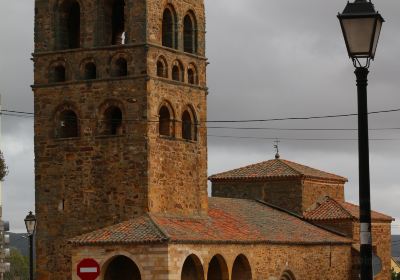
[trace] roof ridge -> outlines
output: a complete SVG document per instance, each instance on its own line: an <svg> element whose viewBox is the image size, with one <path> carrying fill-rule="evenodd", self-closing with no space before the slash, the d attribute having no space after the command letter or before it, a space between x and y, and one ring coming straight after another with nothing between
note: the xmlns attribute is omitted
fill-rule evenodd
<svg viewBox="0 0 400 280"><path fill-rule="evenodd" d="M330 233L338 235L342 237L348 238L346 235L340 232L326 227L312 222L312 221L305 219L305 217L301 215L283 208L269 203L261 200L255 200L258 202L265 205L273 208L277 210L281 211L298 218L307 223L320 229L330 232Z"/></svg>
<svg viewBox="0 0 400 280"><path fill-rule="evenodd" d="M286 163L290 163L296 165L297 165L320 172L336 177L338 177L337 179L341 178L347 181L349 180L347 178L340 175L338 175L334 173L325 171L325 170L318 169L304 164L302 164L292 161L284 159L279 159L282 161ZM291 166L287 164L287 166L288 166L293 169ZM301 171L300 174L302 174L303 175ZM308 177L312 177L314 176L310 176Z"/></svg>
<svg viewBox="0 0 400 280"><path fill-rule="evenodd" d="M148 217L150 221L153 225L161 234L164 237L165 241L169 241L171 238L158 224L154 221L154 217L148 212L146 214Z"/></svg>
<svg viewBox="0 0 400 280"><path fill-rule="evenodd" d="M287 163L287 162L291 163L295 163L295 164L297 163L293 162L283 159L275 159L278 161L282 163L289 168L295 172L299 175L304 176L304 174L301 174L303 173L299 171L294 168L288 164Z"/></svg>
<svg viewBox="0 0 400 280"><path fill-rule="evenodd" d="M343 206L341 203L334 199L328 196L328 200L331 200L343 210L344 210L344 212L348 214L348 215L354 219L355 218L353 214L351 213L344 207ZM346 203L345 200L344 203Z"/></svg>
<svg viewBox="0 0 400 280"><path fill-rule="evenodd" d="M275 160L267 160L265 161L264 161L256 163L250 164L240 167L229 170L223 171L216 174L214 174L208 177L208 179L213 178L211 177L217 176L221 174L227 173L228 172L232 172L246 168L256 166L269 162L273 161Z"/></svg>

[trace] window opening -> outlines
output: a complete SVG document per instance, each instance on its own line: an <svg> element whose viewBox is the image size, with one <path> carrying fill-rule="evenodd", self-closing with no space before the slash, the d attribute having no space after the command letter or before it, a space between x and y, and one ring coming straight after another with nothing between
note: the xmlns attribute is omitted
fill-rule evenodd
<svg viewBox="0 0 400 280"><path fill-rule="evenodd" d="M114 76L119 77L123 76L127 76L128 73L127 68L127 61L123 58L118 58L115 63L115 67Z"/></svg>
<svg viewBox="0 0 400 280"><path fill-rule="evenodd" d="M125 16L124 12L125 8L125 4L124 0L115 0L112 7L112 45L117 45L124 44L125 42Z"/></svg>
<svg viewBox="0 0 400 280"><path fill-rule="evenodd" d="M196 48L197 43L196 41L197 37L196 35L195 24L192 19L190 15L186 15L184 19L184 51L190 53L194 53L197 51Z"/></svg>
<svg viewBox="0 0 400 280"><path fill-rule="evenodd" d="M112 106L105 111L104 116L104 134L109 135L121 135L122 133L122 114L121 110L117 107L116 106Z"/></svg>
<svg viewBox="0 0 400 280"><path fill-rule="evenodd" d="M172 125L171 116L169 110L166 106L162 106L159 113L159 134L163 136L172 136Z"/></svg>
<svg viewBox="0 0 400 280"><path fill-rule="evenodd" d="M78 137L78 123L77 116L74 111L70 110L66 110L60 113L60 114L58 126L59 131L58 136L61 138L67 138Z"/></svg>
<svg viewBox="0 0 400 280"><path fill-rule="evenodd" d="M166 78L167 77L166 72L166 68L164 64L160 59L157 63L157 75L158 77L162 77Z"/></svg>
<svg viewBox="0 0 400 280"><path fill-rule="evenodd" d="M177 32L176 24L176 20L175 16L172 11L168 8L166 9L165 9L163 14L162 29L162 45L171 48L176 48L177 46L177 36L176 32Z"/></svg>
<svg viewBox="0 0 400 280"><path fill-rule="evenodd" d="M193 124L192 119L188 111L185 111L182 116L182 138L188 140L193 140Z"/></svg>
<svg viewBox="0 0 400 280"><path fill-rule="evenodd" d="M188 69L188 83L193 84L197 84L195 71L192 69Z"/></svg>
<svg viewBox="0 0 400 280"><path fill-rule="evenodd" d="M65 82L66 80L65 66L59 65L53 68L52 74L50 78L51 82Z"/></svg>
<svg viewBox="0 0 400 280"><path fill-rule="evenodd" d="M85 72L84 76L85 80L87 80L96 79L97 75L96 66L94 63L90 62L85 65Z"/></svg>
<svg viewBox="0 0 400 280"><path fill-rule="evenodd" d="M182 80L181 77L181 71L179 66L175 65L174 67L173 65L172 72L172 79L176 81L180 81Z"/></svg>
<svg viewBox="0 0 400 280"><path fill-rule="evenodd" d="M80 4L76 1L68 1L64 2L60 9L60 18L59 35L60 45L61 49L71 49L80 47Z"/></svg>

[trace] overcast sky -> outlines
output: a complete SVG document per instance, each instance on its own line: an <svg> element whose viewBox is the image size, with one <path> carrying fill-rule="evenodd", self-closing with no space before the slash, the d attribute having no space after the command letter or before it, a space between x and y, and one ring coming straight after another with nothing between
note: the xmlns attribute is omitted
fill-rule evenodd
<svg viewBox="0 0 400 280"><path fill-rule="evenodd" d="M348 58L336 14L343 9L347 1L293 0L206 0L207 28L207 53L210 63L208 70L208 84L210 91L208 102L208 120L239 120L296 117L356 113L356 90L352 64ZM209 175L218 172L273 158L273 140L263 139L219 138L214 136L266 138L280 138L281 157L350 178L346 188L346 200L353 202L358 202L358 171L357 140L293 140L298 139L357 139L357 131L303 131L210 129L209 134ZM33 96L30 88L33 78L31 55L33 51L33 0L0 1L0 92L2 96L2 108L10 110L33 112ZM2 116L2 148L10 172L3 185L4 218L10 220L13 231L24 231L23 220L28 211L34 209L33 134L33 119ZM387 21L383 28L376 58L372 65L369 80L369 110L374 111L400 108L400 2L391 0L375 0L376 7ZM372 205L374 209L400 219L400 147L400 130L379 130L370 132L370 139L392 139L370 141ZM356 117L347 117L334 119L238 124L209 124L210 128L214 126L281 128L356 128ZM400 112L370 115L370 128L400 128ZM393 228L394 233L400 234L400 223L396 222Z"/></svg>

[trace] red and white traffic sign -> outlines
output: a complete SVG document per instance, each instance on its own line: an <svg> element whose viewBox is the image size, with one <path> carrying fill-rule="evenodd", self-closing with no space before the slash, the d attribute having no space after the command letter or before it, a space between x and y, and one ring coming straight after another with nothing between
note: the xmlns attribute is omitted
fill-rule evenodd
<svg viewBox="0 0 400 280"><path fill-rule="evenodd" d="M98 262L93 259L89 258L80 261L77 266L77 275L83 280L95 280L100 274L100 267L98 263Z"/></svg>

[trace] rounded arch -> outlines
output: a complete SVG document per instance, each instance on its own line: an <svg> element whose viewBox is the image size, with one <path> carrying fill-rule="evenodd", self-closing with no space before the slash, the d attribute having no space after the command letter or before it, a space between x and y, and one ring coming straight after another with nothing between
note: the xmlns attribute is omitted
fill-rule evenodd
<svg viewBox="0 0 400 280"><path fill-rule="evenodd" d="M171 72L172 76L172 80L177 81L183 82L184 80L184 72L182 63L178 60L175 60L172 65L172 69Z"/></svg>
<svg viewBox="0 0 400 280"><path fill-rule="evenodd" d="M129 70L128 65L131 61L131 57L125 53L117 53L111 60L111 73L112 77L119 77L128 76L130 71Z"/></svg>
<svg viewBox="0 0 400 280"><path fill-rule="evenodd" d="M73 105L68 103L64 103L57 107L53 115L53 119L55 123L55 128L54 133L56 138L72 138L79 137L79 121L78 114L76 109Z"/></svg>
<svg viewBox="0 0 400 280"><path fill-rule="evenodd" d="M192 64L189 64L187 71L187 82L190 84L197 85L198 83L198 77L197 68L195 64L191 63Z"/></svg>
<svg viewBox="0 0 400 280"><path fill-rule="evenodd" d="M98 112L100 113L99 120L100 120L98 132L103 135L120 135L124 134L125 127L124 124L124 118L125 112L122 102L114 99L110 99L103 102L99 108Z"/></svg>
<svg viewBox="0 0 400 280"><path fill-rule="evenodd" d="M96 63L94 59L85 59L81 64L81 76L83 80L92 80L97 78L97 68Z"/></svg>
<svg viewBox="0 0 400 280"><path fill-rule="evenodd" d="M252 280L252 276L251 267L247 257L245 255L241 254L236 257L236 258L233 264L231 278L232 276L232 280Z"/></svg>
<svg viewBox="0 0 400 280"><path fill-rule="evenodd" d="M202 264L200 260L196 255L192 254L185 259L185 260L182 266L181 276L181 280L204 280L204 272Z"/></svg>
<svg viewBox="0 0 400 280"><path fill-rule="evenodd" d="M197 140L197 119L195 111L194 111L192 106L188 105L183 111L181 119L182 129L182 138L186 140L190 140L195 141Z"/></svg>
<svg viewBox="0 0 400 280"><path fill-rule="evenodd" d="M178 38L177 17L176 12L174 8L171 4L168 4L163 11L162 20L162 44L163 46L176 49L178 46Z"/></svg>
<svg viewBox="0 0 400 280"><path fill-rule="evenodd" d="M280 280L296 280L296 279L292 271L288 270L285 270L282 274L280 278Z"/></svg>
<svg viewBox="0 0 400 280"><path fill-rule="evenodd" d="M213 257L209 263L208 271L207 276L207 280L229 280L229 274L227 265L225 259L219 254L218 254Z"/></svg>
<svg viewBox="0 0 400 280"><path fill-rule="evenodd" d="M184 51L190 53L197 53L197 22L195 14L192 10L189 10L186 14L183 20L183 29L184 47Z"/></svg>
<svg viewBox="0 0 400 280"><path fill-rule="evenodd" d="M58 3L56 10L57 17L56 32L56 36L58 43L59 49L71 49L80 47L81 33L81 14L82 6L79 0L65 0Z"/></svg>
<svg viewBox="0 0 400 280"><path fill-rule="evenodd" d="M159 131L159 135L164 136L174 137L175 133L175 115L173 110L172 107L169 102L165 101L164 101L159 108L158 113L158 117L159 121L158 125Z"/></svg>
<svg viewBox="0 0 400 280"><path fill-rule="evenodd" d="M113 280L117 279L122 280L141 280L141 273L139 268L135 262L130 258L124 255L116 255L109 259L103 266L103 280Z"/></svg>
<svg viewBox="0 0 400 280"><path fill-rule="evenodd" d="M52 62L49 67L48 74L48 81L51 83L56 83L65 82L67 79L67 75L66 64L64 59L60 59L56 61L54 61Z"/></svg>
<svg viewBox="0 0 400 280"><path fill-rule="evenodd" d="M168 78L168 65L166 59L162 56L160 56L157 61L157 76L160 77L164 78Z"/></svg>

